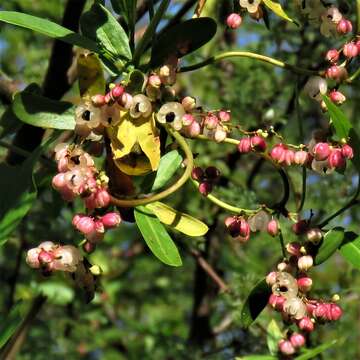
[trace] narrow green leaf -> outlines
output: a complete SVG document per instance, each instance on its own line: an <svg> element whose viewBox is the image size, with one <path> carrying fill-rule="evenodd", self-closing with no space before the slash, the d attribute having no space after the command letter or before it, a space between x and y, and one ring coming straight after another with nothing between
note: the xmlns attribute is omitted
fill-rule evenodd
<svg viewBox="0 0 360 360"><path fill-rule="evenodd" d="M178 211L174 209L167 205L160 202L155 202L146 205L146 208L153 212L160 221L176 230L181 232L189 236L202 236L206 234L209 230L207 225L201 221L187 214Z"/></svg>
<svg viewBox="0 0 360 360"><path fill-rule="evenodd" d="M343 241L344 237L344 229L339 227L332 229L326 233L319 247L314 261L315 265L318 265L322 263L327 260L330 256L334 254L339 247Z"/></svg>
<svg viewBox="0 0 360 360"><path fill-rule="evenodd" d="M119 68L124 65L124 63L131 59L131 52L127 35L122 27L110 12L102 5L98 3L94 3L91 9L83 14L80 21L81 32L86 36L94 41L98 44L102 56L113 63L113 64Z"/></svg>
<svg viewBox="0 0 360 360"><path fill-rule="evenodd" d="M127 24L130 31L134 28L135 23L136 11L136 0L111 0L111 3L113 8L116 13L123 16Z"/></svg>
<svg viewBox="0 0 360 360"><path fill-rule="evenodd" d="M344 240L339 250L341 255L352 265L356 268L360 270L360 236L353 232L347 232L346 231Z"/></svg>
<svg viewBox="0 0 360 360"><path fill-rule="evenodd" d="M0 21L26 28L38 32L42 34L65 42L74 45L88 49L95 52L98 52L97 44L90 39L72 31L57 24L48 20L44 19L34 16L18 12L10 11L0 11Z"/></svg>
<svg viewBox="0 0 360 360"><path fill-rule="evenodd" d="M311 359L327 350L328 349L334 346L334 345L340 340L336 339L335 340L325 343L315 348L308 350L305 351L304 354L302 354L296 357L295 360L306 360Z"/></svg>
<svg viewBox="0 0 360 360"><path fill-rule="evenodd" d="M11 310L9 314L4 318L1 318L0 324L0 348L2 348L7 342L15 332L18 327L21 323L22 322L22 318L20 308L23 304L19 303L15 305L14 305Z"/></svg>
<svg viewBox="0 0 360 360"><path fill-rule="evenodd" d="M164 227L157 218L150 210L143 206L137 206L134 212L136 222L143 237L148 246L155 256L164 263L171 266L181 266L182 262L177 248Z"/></svg>
<svg viewBox="0 0 360 360"><path fill-rule="evenodd" d="M258 316L266 306L268 302L268 299L271 293L269 286L267 284L265 278L256 284L256 285L251 291L246 300L241 311L241 326L246 329L255 321Z"/></svg>
<svg viewBox="0 0 360 360"><path fill-rule="evenodd" d="M182 162L182 158L177 149L169 152L162 157L161 157L159 165L153 185L150 191L155 191L161 188L166 185L176 172L180 166Z"/></svg>
<svg viewBox="0 0 360 360"><path fill-rule="evenodd" d="M134 65L138 65L139 62L142 55L151 41L156 31L156 29L158 25L166 11L169 5L170 1L171 0L162 0L162 1L154 16L151 20L144 34L136 47L133 59Z"/></svg>
<svg viewBox="0 0 360 360"><path fill-rule="evenodd" d="M151 62L151 67L156 67L161 65L168 58L170 54L174 54L180 58L196 50L210 41L214 36L216 34L217 26L216 22L212 18L206 17L201 17L187 20L174 26L163 32L157 37L152 47Z"/></svg>
<svg viewBox="0 0 360 360"><path fill-rule="evenodd" d="M269 351L272 355L276 355L278 351L278 343L283 337L283 335L275 319L271 320L267 328L267 344Z"/></svg>
<svg viewBox="0 0 360 360"><path fill-rule="evenodd" d="M352 127L352 125L343 112L343 111L332 102L331 102L327 96L323 95L322 97L327 107L330 117L335 129L336 135L341 139L345 138L346 140L349 136L349 134Z"/></svg>
<svg viewBox="0 0 360 360"><path fill-rule="evenodd" d="M75 117L74 119L75 108L71 103L52 100L37 94L31 93L25 90L25 91L16 94L12 106L12 110L18 119L28 124L39 127L66 130L73 130L75 126Z"/></svg>
<svg viewBox="0 0 360 360"><path fill-rule="evenodd" d="M294 20L289 17L284 10L280 4L274 1L270 0L263 0L263 3L273 12L278 16L281 17L286 20L294 23Z"/></svg>

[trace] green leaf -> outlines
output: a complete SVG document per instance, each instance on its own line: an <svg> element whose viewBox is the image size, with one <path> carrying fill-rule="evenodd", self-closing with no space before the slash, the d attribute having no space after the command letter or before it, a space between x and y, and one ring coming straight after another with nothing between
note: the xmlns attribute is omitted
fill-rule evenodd
<svg viewBox="0 0 360 360"><path fill-rule="evenodd" d="M124 30L111 13L102 5L98 3L94 3L90 10L84 13L81 18L80 23L81 30L84 35L93 40L98 44L102 56L113 64L119 69L129 60L131 59L131 52L129 44L129 40Z"/></svg>
<svg viewBox="0 0 360 360"><path fill-rule="evenodd" d="M171 266L182 266L182 261L177 248L164 227L153 213L144 206L137 206L134 212L136 222L143 237L148 246L155 256L164 263Z"/></svg>
<svg viewBox="0 0 360 360"><path fill-rule="evenodd" d="M11 108L12 107L8 107L2 115L0 119L0 139L6 137L6 136L14 133L20 128L22 124L20 120L16 117Z"/></svg>
<svg viewBox="0 0 360 360"><path fill-rule="evenodd" d="M256 284L256 285L251 291L246 300L241 311L241 326L246 329L255 321L258 316L266 306L268 302L268 299L271 293L269 286L267 284L265 278Z"/></svg>
<svg viewBox="0 0 360 360"><path fill-rule="evenodd" d="M212 18L204 17L187 20L178 24L161 33L156 39L152 47L151 62L151 67L156 67L163 64L164 61L172 54L178 56L179 58L196 50L211 40L215 35L217 27L216 23Z"/></svg>
<svg viewBox="0 0 360 360"><path fill-rule="evenodd" d="M323 95L322 97L327 107L330 118L335 130L336 135L338 138L338 140L351 138L350 139L349 143L354 150L354 157L352 160L353 163L358 172L360 172L360 138L347 117L340 108L333 103L327 96Z"/></svg>
<svg viewBox="0 0 360 360"><path fill-rule="evenodd" d="M289 17L283 9L281 5L281 4L271 0L263 0L263 3L273 12L278 16L281 17L286 20L294 23L294 20Z"/></svg>
<svg viewBox="0 0 360 360"><path fill-rule="evenodd" d="M97 53L98 49L96 43L90 39L72 31L57 24L48 20L44 19L34 16L18 12L10 11L0 11L0 21L26 28L33 30L42 34L65 42L74 45L88 49Z"/></svg>
<svg viewBox="0 0 360 360"><path fill-rule="evenodd" d="M283 335L276 321L274 320L275 319L271 320L267 328L267 345L269 350L272 355L276 355L278 351L278 343L283 337Z"/></svg>
<svg viewBox="0 0 360 360"><path fill-rule="evenodd" d="M318 265L322 263L327 260L330 256L334 254L339 247L343 241L344 237L344 229L339 227L332 229L326 233L321 243L317 253L314 261L315 265Z"/></svg>
<svg viewBox="0 0 360 360"><path fill-rule="evenodd" d="M126 88L127 92L136 94L144 92L147 81L147 78L144 73L136 69L129 74L128 82L126 86Z"/></svg>
<svg viewBox="0 0 360 360"><path fill-rule="evenodd" d="M360 236L353 232L347 232L346 231L344 240L339 250L341 255L352 265L356 268L360 270Z"/></svg>
<svg viewBox="0 0 360 360"><path fill-rule="evenodd" d="M334 345L340 340L336 339L329 342L323 344L315 348L308 350L305 351L304 354L300 355L295 358L295 360L306 360L311 359L327 350L328 349L334 346Z"/></svg>
<svg viewBox="0 0 360 360"><path fill-rule="evenodd" d="M74 116L75 108L71 103L52 100L37 94L31 93L26 90L16 94L12 106L12 110L18 119L28 124L39 127L66 130L73 130L75 127L75 120Z"/></svg>
<svg viewBox="0 0 360 360"><path fill-rule="evenodd" d="M2 348L7 342L15 332L18 327L21 323L22 321L22 317L20 309L22 305L23 304L19 303L15 305L14 305L11 310L9 314L4 318L1 319L0 334L0 348Z"/></svg>
<svg viewBox="0 0 360 360"><path fill-rule="evenodd" d="M201 221L187 214L178 211L174 209L167 205L160 202L155 202L146 205L146 208L153 212L160 221L165 224L189 236L201 236L205 235L208 231L208 226Z"/></svg>
<svg viewBox="0 0 360 360"><path fill-rule="evenodd" d="M166 185L176 172L180 166L182 162L182 158L177 150L173 150L161 157L159 165L154 182L152 186L151 191L155 191L161 188Z"/></svg>
<svg viewBox="0 0 360 360"><path fill-rule="evenodd" d="M49 302L56 305L66 305L72 302L74 298L75 294L73 288L63 282L55 280L47 280L47 281L40 283L37 287L40 292L49 299Z"/></svg>
<svg viewBox="0 0 360 360"><path fill-rule="evenodd" d="M135 25L136 11L136 0L111 0L111 3L113 8L116 13L123 16L127 24L130 31L133 31Z"/></svg>
<svg viewBox="0 0 360 360"><path fill-rule="evenodd" d="M347 139L349 136L350 130L352 129L352 125L343 112L343 111L332 102L331 102L327 96L323 95L322 97L327 107L330 117L335 129L336 134L339 138L340 139Z"/></svg>
<svg viewBox="0 0 360 360"><path fill-rule="evenodd" d="M133 59L134 64L137 66L142 55L153 38L154 35L157 27L168 7L170 2L170 0L163 0L155 14L151 20L144 34L136 47Z"/></svg>

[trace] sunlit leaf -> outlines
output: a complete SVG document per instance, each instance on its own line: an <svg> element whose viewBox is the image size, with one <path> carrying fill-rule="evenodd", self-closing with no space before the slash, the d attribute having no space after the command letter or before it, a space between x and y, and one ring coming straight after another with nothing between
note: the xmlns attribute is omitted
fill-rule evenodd
<svg viewBox="0 0 360 360"><path fill-rule="evenodd" d="M352 265L356 268L360 270L360 236L353 232L347 232L346 231L344 240L339 250L340 250L340 254Z"/></svg>
<svg viewBox="0 0 360 360"><path fill-rule="evenodd" d="M18 12L10 11L0 11L0 21L1 21L33 30L42 34L65 42L74 45L88 49L97 52L98 48L95 42L88 38L72 31L57 24L51 21L34 16Z"/></svg>
<svg viewBox="0 0 360 360"><path fill-rule="evenodd" d="M81 52L78 57L77 62L78 79L79 83L80 95L84 98L89 98L94 95L99 94L103 94L105 91L105 87L106 85L102 66L100 61L98 57L95 53L89 52Z"/></svg>
<svg viewBox="0 0 360 360"><path fill-rule="evenodd" d="M289 17L284 10L281 5L281 4L271 0L263 0L263 3L273 12L278 16L281 17L286 20L292 22L294 22L294 20Z"/></svg>
<svg viewBox="0 0 360 360"><path fill-rule="evenodd" d="M208 226L201 221L187 214L178 211L174 209L167 205L160 202L155 202L146 205L146 208L150 209L158 218L161 222L189 236L202 236L206 234L208 230Z"/></svg>
<svg viewBox="0 0 360 360"><path fill-rule="evenodd" d="M318 265L322 263L327 260L330 256L334 254L339 247L343 241L344 235L344 229L342 228L334 228L327 232L324 237L321 243L317 253L314 261L315 265Z"/></svg>
<svg viewBox="0 0 360 360"><path fill-rule="evenodd" d="M276 355L278 351L278 345L279 341L283 338L283 335L276 321L277 320L272 319L269 324L267 328L267 345L269 350L272 355Z"/></svg>
<svg viewBox="0 0 360 360"><path fill-rule="evenodd" d="M150 210L143 206L137 206L134 212L136 222L143 237L148 246L155 256L164 263L171 266L181 266L182 262L177 248L164 227L157 218Z"/></svg>

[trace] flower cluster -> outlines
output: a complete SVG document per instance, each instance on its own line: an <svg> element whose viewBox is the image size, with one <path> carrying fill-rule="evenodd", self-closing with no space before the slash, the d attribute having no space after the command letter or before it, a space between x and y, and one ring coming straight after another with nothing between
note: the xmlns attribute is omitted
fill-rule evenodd
<svg viewBox="0 0 360 360"><path fill-rule="evenodd" d="M290 256L289 261L285 261L278 264L277 270L267 274L266 281L271 288L271 294L268 301L269 305L277 311L281 313L285 322L296 324L299 330L305 333L314 331L315 324L322 324L326 322L337 321L342 315L342 311L340 307L333 302L326 302L309 297L309 293L313 282L307 273L309 269L313 266L313 260L312 256L306 254L306 249L298 243L289 243L286 248ZM279 351L286 355L291 355L304 345L303 335L296 333L296 339L291 336L287 339L282 339L279 343Z"/></svg>
<svg viewBox="0 0 360 360"><path fill-rule="evenodd" d="M207 196L212 191L213 187L216 183L218 180L220 176L220 172L216 167L212 166L209 167L207 167L204 171L202 168L198 167L194 167L191 175L193 179L199 182L199 188L198 186L199 191L202 195Z"/></svg>
<svg viewBox="0 0 360 360"><path fill-rule="evenodd" d="M28 250L27 254L26 261L31 268L41 269L44 274L48 274L54 271L76 272L78 265L82 262L83 258L80 252L76 247L69 245L65 245L63 246L54 244L53 242L48 241L41 243L38 247Z"/></svg>

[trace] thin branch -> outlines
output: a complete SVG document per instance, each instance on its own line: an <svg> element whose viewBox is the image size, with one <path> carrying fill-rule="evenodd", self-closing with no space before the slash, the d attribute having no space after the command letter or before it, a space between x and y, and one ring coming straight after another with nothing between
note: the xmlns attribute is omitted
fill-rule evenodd
<svg viewBox="0 0 360 360"><path fill-rule="evenodd" d="M187 72L195 70L228 58L239 57L251 58L257 60L268 63L274 66L285 69L297 74L308 75L322 75L323 72L305 69L287 63L267 56L255 53L243 51L233 51L229 52L225 52L221 54L211 57L197 64L192 65L180 68L178 72Z"/></svg>
<svg viewBox="0 0 360 360"><path fill-rule="evenodd" d="M209 263L205 260L197 250L193 249L190 250L191 253L197 261L200 266L209 276L218 286L220 288L221 292L229 292L230 290L229 286L225 283L223 279L219 276Z"/></svg>

